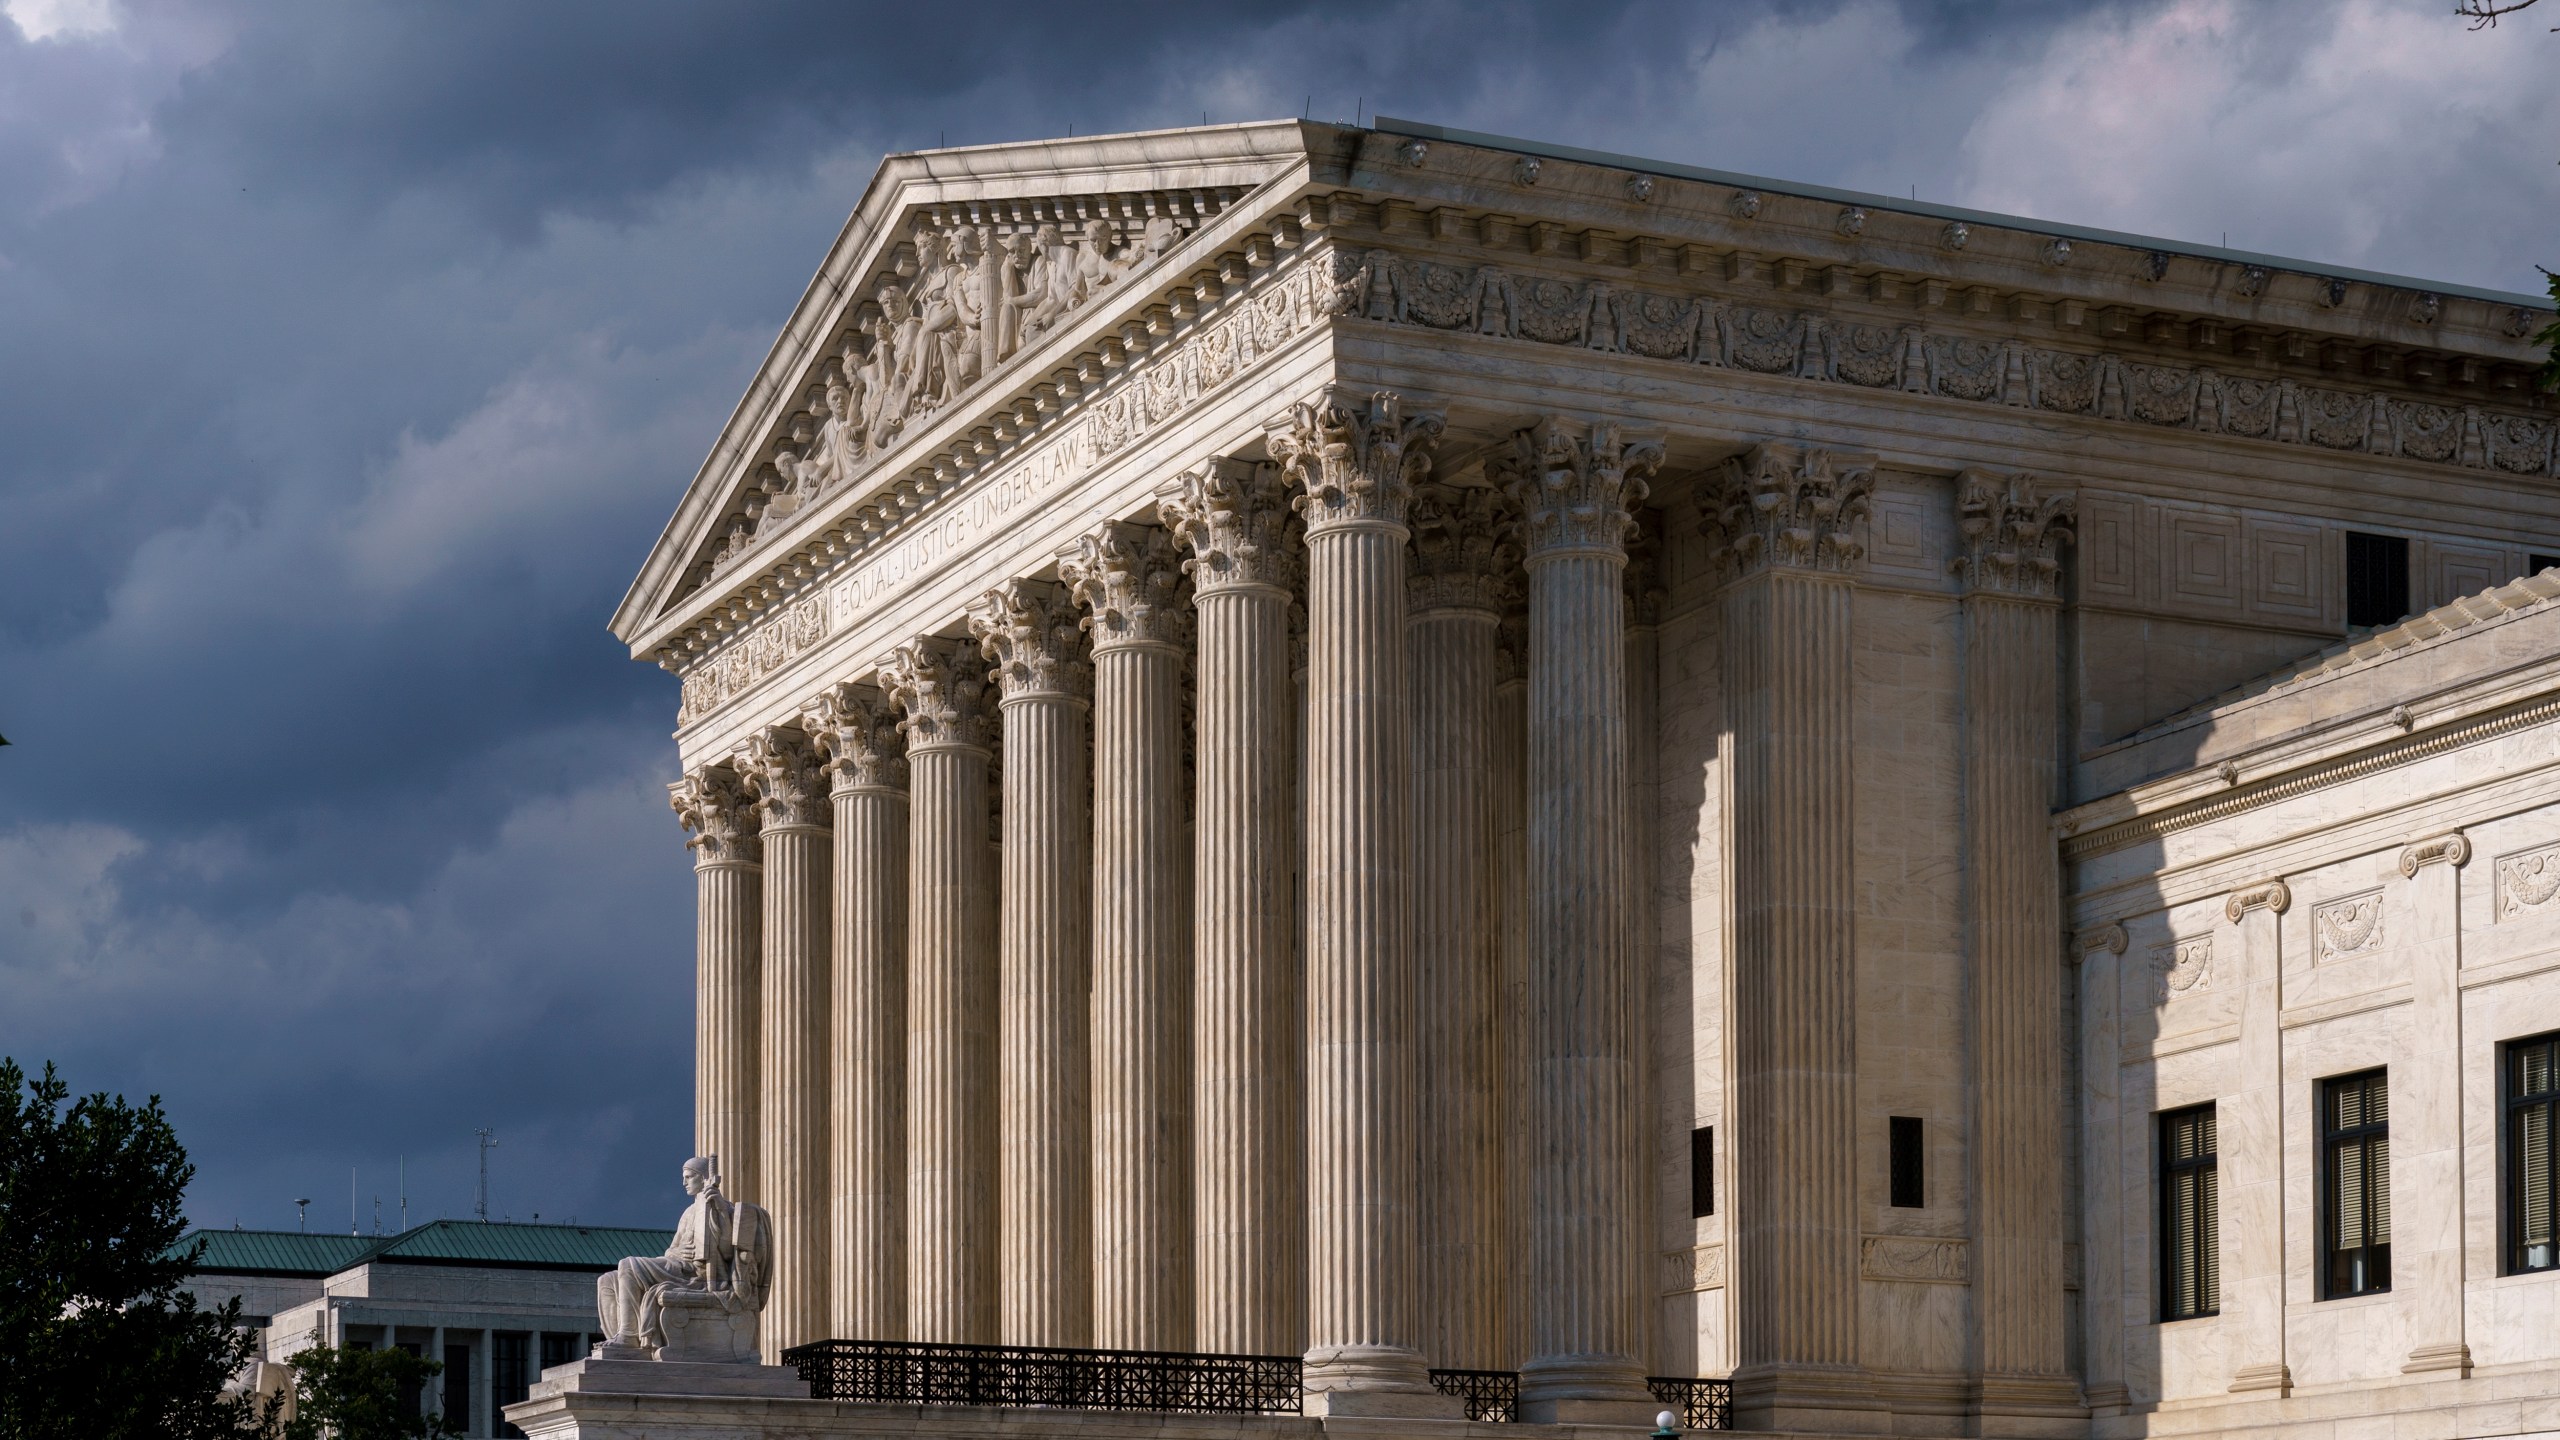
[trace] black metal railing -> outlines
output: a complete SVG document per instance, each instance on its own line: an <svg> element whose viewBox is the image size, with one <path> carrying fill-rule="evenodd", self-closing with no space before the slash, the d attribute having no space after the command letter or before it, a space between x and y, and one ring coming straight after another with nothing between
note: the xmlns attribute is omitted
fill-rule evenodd
<svg viewBox="0 0 2560 1440"><path fill-rule="evenodd" d="M1730 1380L1721 1379L1666 1377L1647 1377L1647 1388L1657 1401L1678 1413L1682 1430L1730 1430L1732 1426L1732 1393Z"/></svg>
<svg viewBox="0 0 2560 1440"><path fill-rule="evenodd" d="M831 1340L786 1349L781 1359L810 1384L812 1398L906 1406L1050 1407L1176 1413L1299 1413L1302 1407L1300 1357Z"/></svg>
<svg viewBox="0 0 2560 1440"><path fill-rule="evenodd" d="M1491 1370L1435 1369L1429 1372L1430 1382L1439 1392L1462 1400L1466 1420L1490 1422L1516 1422L1519 1418L1519 1377L1516 1372Z"/></svg>

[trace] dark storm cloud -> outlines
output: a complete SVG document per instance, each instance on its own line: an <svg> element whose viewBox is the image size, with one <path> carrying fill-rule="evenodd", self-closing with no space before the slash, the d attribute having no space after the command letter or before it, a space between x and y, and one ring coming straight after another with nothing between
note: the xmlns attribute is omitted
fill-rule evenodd
<svg viewBox="0 0 2560 1440"><path fill-rule="evenodd" d="M665 802L673 680L627 659L601 626L883 151L933 145L1356 109L1950 200L1989 194L2065 218L2204 234L2243 203L2335 258L2521 285L2525 256L2495 226L2551 200L2510 140L2452 143L2423 209L2275 145L2336 93L2388 108L2392 77L2343 76L2327 33L2388 20L2370 4L2329 27L2215 6L1906 3L1190 6L205 5L0 0L0 136L0 725L0 1036L0 1052L64 1060L74 1084L166 1093L200 1164L198 1218L287 1224L293 1196L388 1193L401 1155L424 1215L468 1210L474 1126L498 1128L501 1211L659 1221L690 1125L691 877ZM2155 57L2151 114L2106 91L2108 46ZM2121 165L2113 145L2169 178L2124 194L2083 178ZM2248 183L2180 200L2227 161ZM2548 105L2499 130L2553 134Z"/></svg>

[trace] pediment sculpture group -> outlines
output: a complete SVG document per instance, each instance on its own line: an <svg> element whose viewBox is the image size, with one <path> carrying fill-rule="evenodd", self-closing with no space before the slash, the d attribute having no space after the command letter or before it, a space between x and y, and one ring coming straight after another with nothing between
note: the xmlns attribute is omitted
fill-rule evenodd
<svg viewBox="0 0 2560 1440"><path fill-rule="evenodd" d="M772 1226L762 1206L732 1202L722 1194L716 1156L699 1156L684 1162L682 1183L692 1198L664 1255L626 1257L597 1281L598 1314L605 1341L593 1352L596 1359L759 1364L758 1319L768 1297L775 1259Z"/></svg>
<svg viewBox="0 0 2560 1440"><path fill-rule="evenodd" d="M1035 342L1125 273L1174 246L1182 234L1172 218L1150 218L1133 240L1125 240L1116 221L1095 216L1077 231L1052 220L1006 236L991 226L918 224L911 235L912 274L903 262L880 283L856 324L862 339L849 340L825 373L823 399L776 454L762 489L720 543L713 563L725 564L751 548L763 522L793 514L827 489L850 480L863 458L891 447L905 428L957 399L1019 350Z"/></svg>

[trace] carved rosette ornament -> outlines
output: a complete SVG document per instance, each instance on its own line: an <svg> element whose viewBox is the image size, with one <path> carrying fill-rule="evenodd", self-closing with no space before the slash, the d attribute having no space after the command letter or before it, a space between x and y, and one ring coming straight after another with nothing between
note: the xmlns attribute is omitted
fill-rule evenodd
<svg viewBox="0 0 2560 1440"><path fill-rule="evenodd" d="M1499 467L1507 493L1521 512L1524 547L1531 561L1562 553L1585 552L1623 555L1635 525L1634 514L1649 494L1648 479L1665 459L1665 445L1660 439L1626 440L1613 422L1594 421L1585 433L1562 419L1550 417L1514 434L1515 455Z"/></svg>
<svg viewBox="0 0 2560 1440"><path fill-rule="evenodd" d="M1061 585L1015 578L989 591L971 606L967 621L986 658L997 663L989 678L998 686L1003 702L1030 699L1064 699L1090 704L1094 681L1074 601Z"/></svg>
<svg viewBox="0 0 2560 1440"><path fill-rule="evenodd" d="M989 706L985 705L986 680L973 642L927 636L902 645L878 663L883 690L904 713L901 729L910 755L929 749L969 749L993 753Z"/></svg>
<svg viewBox="0 0 2560 1440"><path fill-rule="evenodd" d="M1163 528L1113 520L1077 540L1061 555L1060 572L1075 600L1090 611L1083 622L1097 652L1124 647L1149 646L1179 648L1187 646L1191 635L1192 609L1182 573L1182 558L1170 535Z"/></svg>
<svg viewBox="0 0 2560 1440"><path fill-rule="evenodd" d="M695 853L698 866L728 863L754 864L761 862L761 842L754 812L755 801L729 767L717 764L694 772L669 787L671 807L690 834L687 844Z"/></svg>
<svg viewBox="0 0 2560 1440"><path fill-rule="evenodd" d="M1412 556L1407 577L1408 607L1413 614L1456 609L1500 613L1509 589L1509 571L1517 561L1516 529L1501 493L1488 488L1463 488L1428 482L1416 488L1411 509Z"/></svg>
<svg viewBox="0 0 2560 1440"><path fill-rule="evenodd" d="M800 720L801 728L822 755L836 794L875 788L904 791L908 785L908 769L895 707L884 692L873 686L845 682L831 687L815 699Z"/></svg>
<svg viewBox="0 0 2560 1440"><path fill-rule="evenodd" d="M1872 465L1823 451L1766 442L1727 462L1699 482L1697 497L1704 532L1738 576L1770 567L1846 572L1863 560L1864 550L1855 526L1868 512L1874 481Z"/></svg>
<svg viewBox="0 0 2560 1440"><path fill-rule="evenodd" d="M1957 476L1958 523L1964 549L1949 565L1969 590L2036 598L2058 596L2060 565L2055 552L2075 539L2076 496L2068 492L2039 495L2035 477L1968 469Z"/></svg>
<svg viewBox="0 0 2560 1440"><path fill-rule="evenodd" d="M1430 474L1433 448L1445 428L1445 416L1436 410L1405 414L1400 394L1377 391L1364 408L1348 389L1329 385L1318 400L1294 405L1287 421L1268 432L1268 446L1296 493L1294 504L1310 533L1354 525L1404 526L1414 485Z"/></svg>
<svg viewBox="0 0 2560 1440"><path fill-rule="evenodd" d="M795 727L774 726L749 737L733 762L746 788L753 794L766 830L794 827L826 827L831 815L829 789L821 757L806 735Z"/></svg>
<svg viewBox="0 0 2560 1440"><path fill-rule="evenodd" d="M1290 504L1290 487L1276 464L1217 459L1197 471L1187 472L1158 491L1158 513L1177 547L1188 550L1181 566L1198 594L1257 587L1294 592L1302 567L1291 533L1297 522Z"/></svg>

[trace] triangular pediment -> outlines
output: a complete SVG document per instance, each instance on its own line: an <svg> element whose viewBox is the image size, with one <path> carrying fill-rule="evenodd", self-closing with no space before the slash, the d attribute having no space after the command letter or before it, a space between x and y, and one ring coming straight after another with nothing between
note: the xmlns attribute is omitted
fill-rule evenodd
<svg viewBox="0 0 2560 1440"><path fill-rule="evenodd" d="M908 442L960 411L985 404L1027 357L1060 349L1063 336L1157 283L1156 272L1182 269L1185 243L1260 186L1305 169L1319 127L1277 122L895 155L886 159L616 613L611 628L629 643L741 563L803 510L862 486Z"/></svg>

